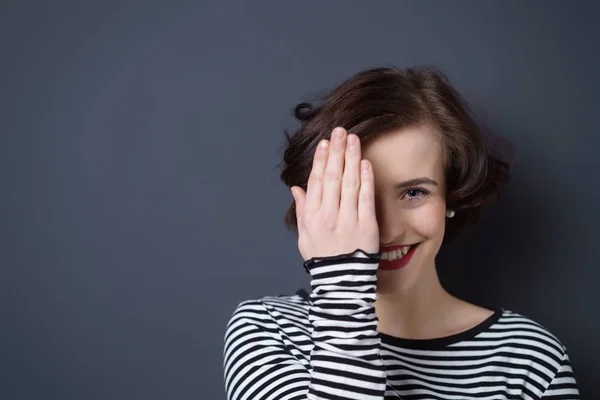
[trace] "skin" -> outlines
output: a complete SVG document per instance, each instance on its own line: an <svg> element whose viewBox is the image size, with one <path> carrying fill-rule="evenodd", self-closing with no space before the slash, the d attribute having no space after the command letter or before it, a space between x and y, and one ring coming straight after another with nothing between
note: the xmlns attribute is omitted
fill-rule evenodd
<svg viewBox="0 0 600 400"><path fill-rule="evenodd" d="M374 305L379 319L379 331L398 337L420 339L443 337L469 329L490 316L493 311L468 303L448 293L441 284L438 277L435 260L441 246L445 231L446 213L444 170L442 162L442 150L438 133L430 126L425 124L389 132L377 137L363 149L362 156L371 163L374 173L375 205L381 245L409 244L420 243L412 259L406 267L393 271L378 270L377 299ZM396 184L422 177L435 181L438 185L426 183L397 189Z"/></svg>
<svg viewBox="0 0 600 400"><path fill-rule="evenodd" d="M438 133L427 123L382 134L371 141L362 149L358 138L342 129L342 136L316 151L306 193L297 186L291 188L296 204L299 233L299 249L304 259L319 256L346 253L359 247L369 252L379 251L379 246L421 243L407 267L391 271L377 270L377 299L374 304L378 319L378 330L389 335L410 339L426 339L444 337L464 331L478 324L492 315L492 311L464 301L448 293L440 283L435 263L445 232L446 215L445 186L441 147ZM409 186L399 189L397 184L416 178L428 178L436 182Z"/></svg>

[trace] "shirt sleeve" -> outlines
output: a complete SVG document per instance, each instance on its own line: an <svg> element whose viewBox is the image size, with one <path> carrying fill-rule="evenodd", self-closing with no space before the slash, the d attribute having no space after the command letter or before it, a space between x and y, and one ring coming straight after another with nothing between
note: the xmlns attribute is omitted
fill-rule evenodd
<svg viewBox="0 0 600 400"><path fill-rule="evenodd" d="M541 397L542 400L580 400L580 395L574 374L566 348L563 347L564 352L559 369L553 378L549 386Z"/></svg>
<svg viewBox="0 0 600 400"><path fill-rule="evenodd" d="M305 262L304 266L311 276L311 293L309 297L309 320L313 345L308 362L297 356L285 345L268 311L259 301L244 302L239 305L228 324L225 335L224 358L224 370L225 384L228 400L342 400L384 400L386 385L385 367L381 358L381 342L377 327L377 319L373 304L376 298L376 275L380 253L367 253L358 249L354 252L336 256L313 258Z"/></svg>

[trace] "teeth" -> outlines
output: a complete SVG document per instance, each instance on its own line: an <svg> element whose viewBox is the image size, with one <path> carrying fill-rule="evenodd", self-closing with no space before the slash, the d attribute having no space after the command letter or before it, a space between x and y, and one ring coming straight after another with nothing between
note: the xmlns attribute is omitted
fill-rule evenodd
<svg viewBox="0 0 600 400"><path fill-rule="evenodd" d="M382 260L395 261L393 260L400 259L406 255L410 250L412 246L404 246L394 251L388 252L382 252L381 257Z"/></svg>

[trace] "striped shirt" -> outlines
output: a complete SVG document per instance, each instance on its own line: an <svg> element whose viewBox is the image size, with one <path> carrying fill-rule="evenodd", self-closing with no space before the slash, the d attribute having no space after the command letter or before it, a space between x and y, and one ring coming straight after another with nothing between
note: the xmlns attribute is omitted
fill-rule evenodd
<svg viewBox="0 0 600 400"><path fill-rule="evenodd" d="M424 399L579 399L579 393L565 346L543 326L526 317L506 309L497 309L492 316L469 330L443 338L418 340L393 337L377 331L377 318L373 304L376 298L376 274L380 253L367 253L359 249L352 253L328 257L314 258L304 263L306 269L311 275L311 294L301 290L294 295L271 296L240 302L226 327L224 342L224 380L228 400L301 400L333 399L337 400Z"/></svg>

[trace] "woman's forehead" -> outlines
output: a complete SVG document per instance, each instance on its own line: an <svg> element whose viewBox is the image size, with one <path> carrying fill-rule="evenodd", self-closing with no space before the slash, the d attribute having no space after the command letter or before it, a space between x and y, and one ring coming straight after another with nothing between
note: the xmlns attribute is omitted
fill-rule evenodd
<svg viewBox="0 0 600 400"><path fill-rule="evenodd" d="M440 178L443 174L442 155L442 149L437 132L425 125L424 126L407 128L383 134L370 141L363 149L363 158L368 159L372 164L376 177L384 181L401 179L406 180L428 175L432 179Z"/></svg>

